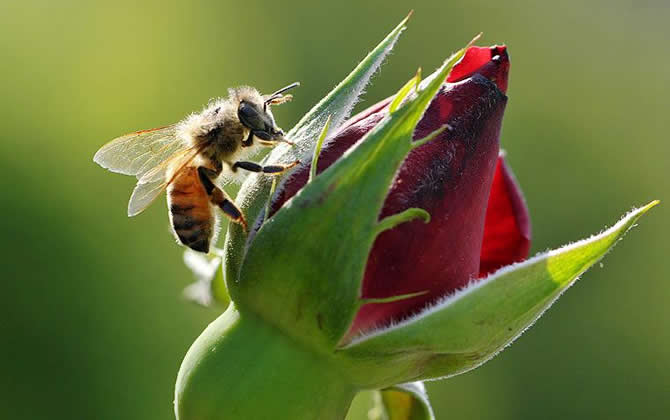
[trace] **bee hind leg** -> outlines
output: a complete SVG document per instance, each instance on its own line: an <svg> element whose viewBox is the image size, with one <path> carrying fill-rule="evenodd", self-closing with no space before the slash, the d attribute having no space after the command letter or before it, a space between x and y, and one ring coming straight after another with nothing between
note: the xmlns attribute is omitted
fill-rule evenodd
<svg viewBox="0 0 670 420"><path fill-rule="evenodd" d="M198 167L198 171L199 177L212 203L220 208L221 210L232 222L240 224L245 232L248 232L248 228L247 223L241 211L234 203L228 195L214 184L211 178L217 175L221 172L204 167Z"/></svg>
<svg viewBox="0 0 670 420"><path fill-rule="evenodd" d="M217 205L228 218L233 222L240 224L245 232L248 232L248 225L241 211L233 202L227 194L223 190L216 188L210 198L213 204Z"/></svg>
<svg viewBox="0 0 670 420"><path fill-rule="evenodd" d="M292 168L300 163L300 161L296 161L290 164L283 165L279 164L273 165L268 165L264 166L254 162L244 161L239 161L232 164L232 169L234 172L238 169L243 169L252 172L261 173L269 175L279 175Z"/></svg>

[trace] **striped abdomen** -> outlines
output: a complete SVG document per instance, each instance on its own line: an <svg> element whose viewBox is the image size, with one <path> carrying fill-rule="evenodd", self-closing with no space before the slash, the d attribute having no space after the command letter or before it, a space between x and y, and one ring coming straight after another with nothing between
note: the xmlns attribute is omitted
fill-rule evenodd
<svg viewBox="0 0 670 420"><path fill-rule="evenodd" d="M184 245L196 251L208 253L215 222L213 210L207 193L198 175L196 167L191 166L183 169L176 177L168 187L167 198L171 224L177 239Z"/></svg>

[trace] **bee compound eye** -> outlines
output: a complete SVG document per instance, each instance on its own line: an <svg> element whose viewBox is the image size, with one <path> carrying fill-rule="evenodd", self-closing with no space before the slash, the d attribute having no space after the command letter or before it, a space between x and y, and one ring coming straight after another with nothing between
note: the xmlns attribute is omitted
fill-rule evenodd
<svg viewBox="0 0 670 420"><path fill-rule="evenodd" d="M252 130L263 130L265 127L265 122L262 117L260 111L252 104L246 101L242 101L239 106L238 111L238 117L244 126Z"/></svg>

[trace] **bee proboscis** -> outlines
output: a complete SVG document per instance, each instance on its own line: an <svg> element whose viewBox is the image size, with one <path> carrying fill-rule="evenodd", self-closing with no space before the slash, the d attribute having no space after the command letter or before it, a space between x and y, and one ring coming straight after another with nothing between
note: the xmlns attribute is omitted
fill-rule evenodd
<svg viewBox="0 0 670 420"><path fill-rule="evenodd" d="M274 146L281 142L291 143L285 139L282 131L276 124L269 106L283 103L293 98L283 92L300 85L296 82L269 95L262 95L254 88L246 86L230 89L228 97L212 101L201 112L191 114L179 123L157 128L139 131L116 138L101 148L94 157L95 163L114 172L136 176L138 180L128 205L128 216L134 216L142 212L166 189L171 226L178 241L196 251L207 253L215 233L218 217L215 208L219 208L230 220L248 229L245 217L229 196L216 184L219 177L231 176L240 169L270 175L278 175L299 163L263 166L245 159L256 150L256 146Z"/></svg>

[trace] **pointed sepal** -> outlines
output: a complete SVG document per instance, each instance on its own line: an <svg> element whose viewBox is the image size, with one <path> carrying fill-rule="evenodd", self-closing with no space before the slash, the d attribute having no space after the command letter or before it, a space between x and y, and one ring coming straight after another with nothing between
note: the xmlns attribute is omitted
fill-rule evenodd
<svg viewBox="0 0 670 420"><path fill-rule="evenodd" d="M411 318L393 325L381 328L342 345L340 353L343 357L352 358L364 363L372 363L380 381L369 386L380 386L384 384L419 379L428 379L452 376L473 369L488 360L513 341L539 318L549 306L589 268L601 260L638 220L641 216L659 202L655 201L643 207L633 210L612 227L592 237L534 257L524 262L506 267L452 295L445 298Z"/></svg>

